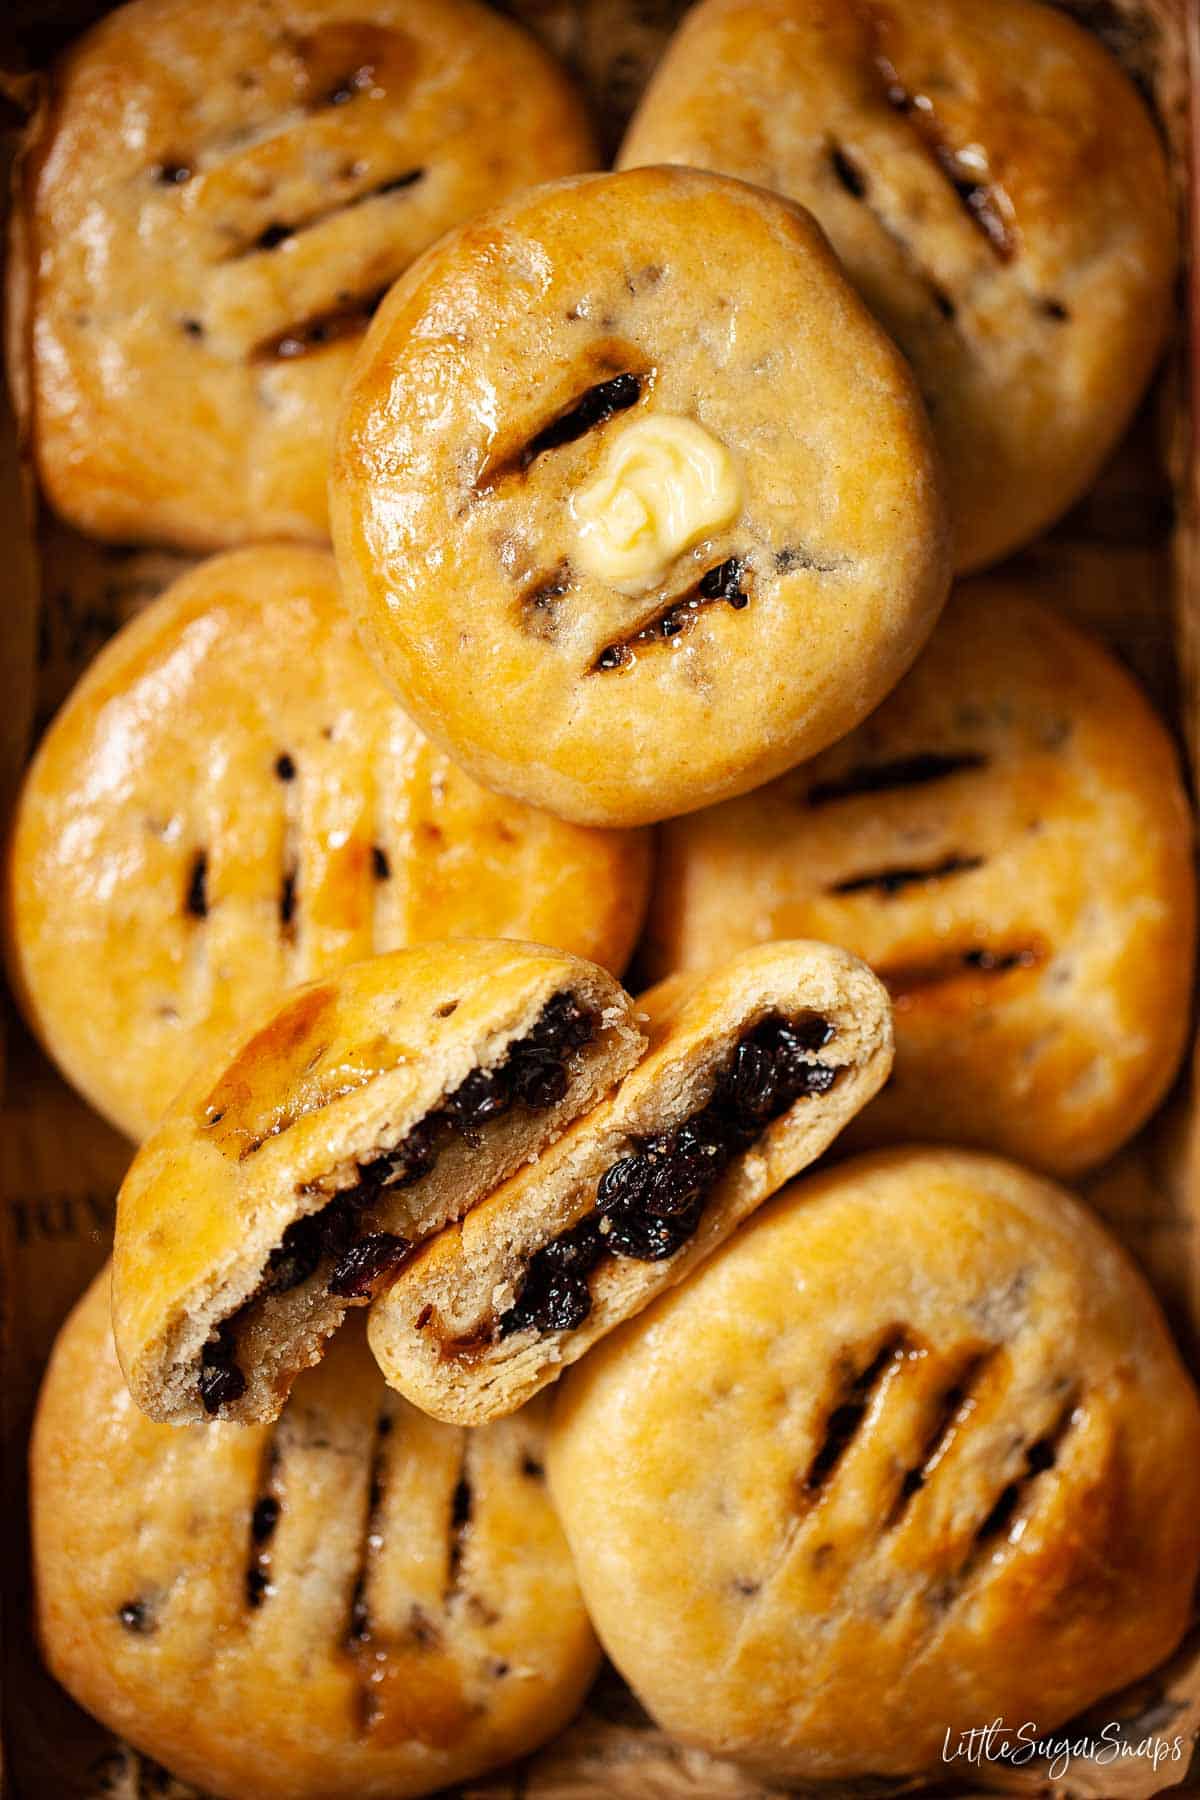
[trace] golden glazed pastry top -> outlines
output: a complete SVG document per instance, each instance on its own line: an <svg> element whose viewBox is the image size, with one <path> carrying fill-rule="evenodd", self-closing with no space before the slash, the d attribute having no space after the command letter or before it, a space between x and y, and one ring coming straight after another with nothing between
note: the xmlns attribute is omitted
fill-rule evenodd
<svg viewBox="0 0 1200 1800"><path fill-rule="evenodd" d="M662 169L579 178L538 189L450 234L398 283L368 332L346 392L331 490L339 571L369 648L418 722L481 781L577 821L613 825L652 821L754 786L845 732L879 701L915 656L943 601L948 567L943 509L928 426L906 364L850 288L811 218L781 199L700 172Z"/></svg>
<svg viewBox="0 0 1200 1800"><path fill-rule="evenodd" d="M1002 1161L959 1151L899 1150L860 1159L786 1188L694 1278L600 1346L561 1383L551 1440L550 1477L590 1611L606 1649L661 1724L678 1737L782 1780L900 1774L938 1768L943 1738L1000 1718L1049 1728L1149 1670L1174 1649L1188 1621L1200 1550L1200 1406L1147 1286L1093 1217L1061 1190Z"/></svg>
<svg viewBox="0 0 1200 1800"><path fill-rule="evenodd" d="M88 533L120 540L159 540L204 549L277 536L319 540L327 535L326 484L334 411L354 349L382 292L444 230L534 181L593 166L596 156L580 101L561 72L524 32L475 0L131 0L95 26L58 64L28 147L16 224L11 349L15 389L24 403L41 481L54 506Z"/></svg>
<svg viewBox="0 0 1200 1800"><path fill-rule="evenodd" d="M194 1064L281 989L380 951L451 936L508 936L559 945L620 972L637 936L649 877L649 845L641 835L587 831L480 788L412 726L363 655L339 598L332 559L321 551L275 545L215 558L181 580L104 649L56 719L35 759L18 806L8 870L8 965L27 1017L63 1070L97 1108L135 1139L145 1136Z"/></svg>
<svg viewBox="0 0 1200 1800"><path fill-rule="evenodd" d="M716 170L783 192L813 210L866 301L907 354L927 401L946 466L960 569L985 565L1036 535L1085 491L1127 423L1158 356L1170 316L1175 236L1164 151L1148 112L1124 71L1093 34L1038 0L703 0L686 17L649 87L621 148L621 166L677 162Z"/></svg>
<svg viewBox="0 0 1200 1800"><path fill-rule="evenodd" d="M207 1793L233 1800L329 1800L334 1794L389 1800L431 1793L527 1752L568 1722L595 1671L596 1646L541 1475L543 1415L537 1406L502 1425L468 1434L425 1419L383 1386L359 1333L345 1333L323 1367L304 1376L277 1427L152 1425L132 1404L113 1350L105 1270L63 1327L42 1389L32 1451L32 1517L39 1639L52 1674L105 1725Z"/></svg>
<svg viewBox="0 0 1200 1800"><path fill-rule="evenodd" d="M1190 1012L1195 926L1192 823L1174 744L1133 681L1101 646L1034 599L1019 580L994 575L961 585L913 671L872 717L828 752L753 794L663 828L647 959L651 973L709 965L759 941L805 934L838 943L867 960L889 987L895 1010L897 1058L889 1085L852 1129L857 1143L934 1138L1000 1150L1057 1174L1101 1162L1144 1122L1169 1088L1185 1046Z"/></svg>

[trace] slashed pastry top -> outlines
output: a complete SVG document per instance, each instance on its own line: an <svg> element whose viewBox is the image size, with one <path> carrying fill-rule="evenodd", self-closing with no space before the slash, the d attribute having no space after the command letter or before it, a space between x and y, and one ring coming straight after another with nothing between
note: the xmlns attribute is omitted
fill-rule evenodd
<svg viewBox="0 0 1200 1800"><path fill-rule="evenodd" d="M595 1671L596 1650L565 1545L544 1490L541 1405L497 1426L470 1434L427 1420L383 1386L359 1332L347 1331L321 1367L304 1375L276 1426L168 1427L145 1420L128 1395L114 1351L104 1270L61 1331L41 1393L32 1454L32 1517L39 1639L51 1672L95 1717L205 1792L235 1800L327 1800L333 1794L392 1800L429 1793L523 1754L567 1724Z"/></svg>
<svg viewBox="0 0 1200 1800"><path fill-rule="evenodd" d="M427 741L397 705L354 639L327 552L269 545L216 557L177 583L104 649L61 711L34 760L17 808L7 879L8 955L13 984L29 1021L64 1071L95 1106L135 1139L145 1136L194 1064L280 990L379 951L451 936L507 936L557 945L620 972L638 934L649 880L649 844L641 834L587 831L483 790Z"/></svg>
<svg viewBox="0 0 1200 1800"><path fill-rule="evenodd" d="M581 822L612 825L650 822L752 787L846 732L885 695L914 657L944 601L949 556L943 506L929 428L906 363L860 303L808 214L776 197L696 171L661 169L577 178L533 191L446 237L397 286L373 323L348 384L330 489L339 571L369 648L418 722L481 781Z"/></svg>
<svg viewBox="0 0 1200 1800"><path fill-rule="evenodd" d="M531 183L594 166L596 156L581 102L556 64L518 27L475 0L231 0L215 7L190 0L128 0L64 53L30 135L15 222L10 357L43 487L57 509L92 535L212 548L276 536L321 540L327 533L326 484L333 415L354 348L383 292L448 227Z"/></svg>
<svg viewBox="0 0 1200 1800"><path fill-rule="evenodd" d="M118 1194L112 1306L118 1351L136 1401L153 1419L175 1422L215 1418L260 1421L276 1417L298 1372L316 1362L350 1306L363 1305L418 1242L466 1210L596 1103L638 1058L646 1043L627 994L598 966L539 946L463 939L379 956L285 995L195 1071L135 1158Z"/></svg>
<svg viewBox="0 0 1200 1800"><path fill-rule="evenodd" d="M1200 1406L1148 1287L1093 1216L1061 1190L1005 1161L967 1152L911 1149L866 1156L786 1188L698 1274L597 1348L560 1383L550 1446L551 1485L603 1645L661 1724L676 1736L781 1780L896 1775L940 1768L944 1740L997 1719L1049 1729L1155 1666L1175 1648L1189 1619L1200 1550Z"/></svg>
<svg viewBox="0 0 1200 1800"><path fill-rule="evenodd" d="M989 576L962 584L912 673L866 723L826 753L754 794L665 827L650 926L650 972L704 966L762 939L805 934L841 944L868 961L891 991L898 1051L892 1080L853 1129L856 1143L933 1139L1001 1150L1054 1173L1082 1170L1104 1159L1145 1121L1171 1084L1186 1042L1190 1014L1195 925L1192 824L1175 746L1134 682L1099 644L1033 599L1017 577Z"/></svg>
<svg viewBox="0 0 1200 1800"><path fill-rule="evenodd" d="M892 1059L891 1013L884 989L861 963L828 945L784 941L746 951L718 970L672 977L637 1001L649 1029L649 1051L614 1092L538 1158L427 1243L380 1292L372 1308L368 1338L387 1380L423 1409L456 1423L473 1424L509 1413L665 1288L685 1278L771 1193L814 1161L885 1081Z"/></svg>
<svg viewBox="0 0 1200 1800"><path fill-rule="evenodd" d="M1095 35L1038 0L702 0L685 19L650 84L621 149L620 166L673 162L714 169L783 192L813 210L862 295L913 363L945 459L959 568L978 568L1034 537L1083 493L1120 437L1157 360L1170 317L1176 252L1173 212L1163 147L1141 96Z"/></svg>

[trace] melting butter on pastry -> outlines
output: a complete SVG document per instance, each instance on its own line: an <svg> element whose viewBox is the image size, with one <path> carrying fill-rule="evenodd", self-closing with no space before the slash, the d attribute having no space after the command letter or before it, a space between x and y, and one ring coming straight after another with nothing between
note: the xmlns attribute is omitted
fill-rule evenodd
<svg viewBox="0 0 1200 1800"><path fill-rule="evenodd" d="M728 450L704 427L685 417L649 415L634 421L611 443L599 478L578 494L570 506L578 525L578 562L587 572L631 595L662 579L673 559L711 533L729 526L742 505L742 486L736 465Z"/></svg>

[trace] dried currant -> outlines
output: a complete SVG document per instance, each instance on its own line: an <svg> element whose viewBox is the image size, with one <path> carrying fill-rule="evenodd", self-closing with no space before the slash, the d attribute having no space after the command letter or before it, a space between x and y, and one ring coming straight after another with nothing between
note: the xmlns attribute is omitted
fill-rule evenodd
<svg viewBox="0 0 1200 1800"><path fill-rule="evenodd" d="M244 1394L246 1386L245 1376L236 1361L236 1346L228 1326L224 1325L218 1328L216 1336L204 1345L201 1357L201 1368L198 1383L200 1397L206 1412L211 1416L216 1414L223 1406L234 1402Z"/></svg>
<svg viewBox="0 0 1200 1800"><path fill-rule="evenodd" d="M323 1254L323 1233L320 1213L293 1222L285 1231L280 1245L270 1252L259 1289L259 1295L278 1295L291 1291L301 1284L315 1272Z"/></svg>
<svg viewBox="0 0 1200 1800"><path fill-rule="evenodd" d="M399 1263L410 1247L407 1239L391 1233L374 1233L357 1240L346 1249L331 1273L328 1284L330 1293L341 1298L365 1298L370 1296L379 1280Z"/></svg>
<svg viewBox="0 0 1200 1800"><path fill-rule="evenodd" d="M494 1118L506 1110L511 1100L506 1071L499 1067L491 1070L473 1069L443 1103L446 1113L458 1123L469 1126L478 1126Z"/></svg>
<svg viewBox="0 0 1200 1800"><path fill-rule="evenodd" d="M827 1092L839 1071L813 1059L834 1034L834 1027L819 1015L793 1020L770 1014L736 1043L706 1106L672 1130L639 1141L635 1150L613 1163L598 1181L595 1214L531 1256L520 1298L497 1322L501 1338L527 1326L549 1331L573 1329L590 1313L591 1299L587 1278L602 1254L612 1253L644 1261L663 1260L677 1253L697 1231L711 1190L737 1154L754 1143L768 1123L784 1114L800 1097Z"/></svg>
<svg viewBox="0 0 1200 1800"><path fill-rule="evenodd" d="M549 1053L524 1056L514 1065L512 1079L513 1098L531 1110L545 1110L561 1101L567 1091L568 1075L562 1062Z"/></svg>

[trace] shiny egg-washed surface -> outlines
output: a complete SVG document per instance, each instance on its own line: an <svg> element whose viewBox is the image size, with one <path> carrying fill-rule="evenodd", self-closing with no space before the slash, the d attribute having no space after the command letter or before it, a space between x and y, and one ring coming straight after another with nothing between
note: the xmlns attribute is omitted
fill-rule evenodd
<svg viewBox="0 0 1200 1800"><path fill-rule="evenodd" d="M596 164L583 104L562 72L521 29L474 0L234 0L215 8L181 0L133 0L96 25L57 65L27 150L13 256L13 385L23 403L41 482L55 507L92 535L212 548L274 536L321 540L327 533L326 480L334 412L354 349L379 298L415 257L452 225L532 183Z"/></svg>
<svg viewBox="0 0 1200 1800"><path fill-rule="evenodd" d="M636 940L648 883L649 845L640 833L604 834L572 826L481 789L412 726L365 658L339 601L332 559L321 551L279 546L249 549L210 560L178 583L107 645L59 715L34 762L18 810L9 869L9 963L27 1017L61 1067L93 1104L133 1137L144 1137L195 1062L278 990L377 952L449 936L511 936L560 946L620 971Z"/></svg>
<svg viewBox="0 0 1200 1800"><path fill-rule="evenodd" d="M52 1672L96 1717L208 1793L234 1800L327 1800L332 1793L398 1800L466 1779L531 1749L569 1721L596 1667L595 1644L542 1476L543 1413L536 1407L491 1430L467 1433L427 1420L385 1388L359 1334L345 1333L322 1368L305 1376L276 1427L151 1425L132 1405L113 1350L105 1270L62 1330L42 1392L32 1458L32 1506L40 1640Z"/></svg>
<svg viewBox="0 0 1200 1800"><path fill-rule="evenodd" d="M1185 1045L1191 1000L1195 910L1192 825L1175 747L1134 682L1101 646L1034 599L1017 579L990 575L961 585L914 670L870 719L831 750L754 794L665 827L649 931L650 973L707 965L755 941L804 935L839 943L865 959L889 986L895 1010L897 1056L892 1081L852 1129L856 1144L930 1139L997 1149L1059 1174L1099 1163L1142 1125L1169 1087Z"/></svg>
<svg viewBox="0 0 1200 1800"><path fill-rule="evenodd" d="M538 189L450 234L395 286L373 323L347 388L330 489L339 569L367 645L420 725L483 782L584 823L647 823L752 787L843 734L875 706L916 655L946 596L949 539L929 426L906 364L854 293L809 216L779 198L700 172L671 169L583 177ZM638 421L676 417L699 425L736 466L743 502L729 521L681 551L645 590L630 595L580 569L574 504Z"/></svg>
<svg viewBox="0 0 1200 1800"><path fill-rule="evenodd" d="M899 1150L866 1157L788 1187L696 1276L596 1350L565 1378L554 1413L549 1462L552 1489L601 1641L664 1729L779 1780L936 1772L945 1740L998 1718L1050 1728L1163 1660L1186 1628L1200 1552L1200 1405L1147 1286L1092 1216L1060 1189L1000 1160L957 1151Z"/></svg>
<svg viewBox="0 0 1200 1800"><path fill-rule="evenodd" d="M1089 485L1127 424L1160 352L1170 315L1175 236L1165 157L1151 117L1126 74L1094 36L1038 0L701 0L673 39L621 146L620 166L674 162L715 169L787 194L813 211L869 305L907 353L928 404L947 473L960 569L985 565L1037 535Z"/></svg>

